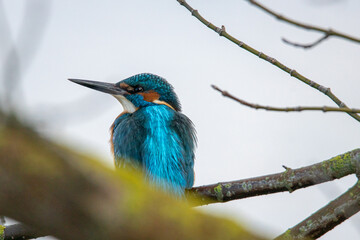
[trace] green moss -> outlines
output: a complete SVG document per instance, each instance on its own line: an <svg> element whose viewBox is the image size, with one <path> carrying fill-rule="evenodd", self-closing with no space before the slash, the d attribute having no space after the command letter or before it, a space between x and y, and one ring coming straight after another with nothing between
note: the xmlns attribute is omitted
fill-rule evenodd
<svg viewBox="0 0 360 240"><path fill-rule="evenodd" d="M222 192L222 185L221 184L217 185L215 188L214 186L214 191L218 201L223 201L223 198L224 196Z"/></svg>
<svg viewBox="0 0 360 240"><path fill-rule="evenodd" d="M300 234L301 233L305 233L303 232L307 231L306 226L301 226L299 229Z"/></svg>
<svg viewBox="0 0 360 240"><path fill-rule="evenodd" d="M242 185L243 190L246 192L248 192L247 184L244 182Z"/></svg>
<svg viewBox="0 0 360 240"><path fill-rule="evenodd" d="M277 240L290 240L294 239L292 235L291 229L288 229L288 230L276 238L274 239Z"/></svg>
<svg viewBox="0 0 360 240"><path fill-rule="evenodd" d="M356 171L356 167L353 163L353 160L352 151L341 155L339 155L328 160L323 162L322 166L327 174L332 173L330 174L335 175L336 178L340 178L348 174L352 173Z"/></svg>
<svg viewBox="0 0 360 240"><path fill-rule="evenodd" d="M0 226L0 240L4 240L5 239L4 230L5 230L5 226L1 225Z"/></svg>
<svg viewBox="0 0 360 240"><path fill-rule="evenodd" d="M230 188L232 185L229 183L224 185L225 187L226 188Z"/></svg>

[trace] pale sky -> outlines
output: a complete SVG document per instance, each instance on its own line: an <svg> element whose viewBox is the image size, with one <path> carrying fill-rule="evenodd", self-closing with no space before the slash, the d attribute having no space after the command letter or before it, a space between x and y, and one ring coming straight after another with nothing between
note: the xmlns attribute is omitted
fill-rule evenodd
<svg viewBox="0 0 360 240"><path fill-rule="evenodd" d="M110 152L108 129L123 107L112 97L71 83L66 78L78 78L101 81L116 82L133 75L144 72L154 73L167 79L175 88L183 107L183 111L195 124L198 135L198 148L196 152L195 186L259 176L283 171L282 165L296 168L316 163L359 147L360 137L360 123L345 114L312 112L294 113L277 113L250 109L222 96L209 86L214 84L240 98L256 103L281 107L294 106L336 106L329 98L275 67L240 48L203 25L175 0L144 1L86 0L2 0L0 4L0 64L4 66L10 60L6 57L12 46L17 51L20 64L18 70L22 83L19 91L14 92L18 111L36 124L41 132L55 140L81 151L95 154L112 167L113 162ZM208 20L218 26L225 25L227 32L254 48L271 56L309 78L327 87L350 107L360 108L360 90L359 68L360 44L333 37L311 50L298 49L282 43L281 37L298 42L308 43L320 38L321 34L302 30L278 21L242 0L214 1L188 0L189 4L196 9ZM288 193L281 193L218 204L199 208L203 210L230 217L269 237L275 237L304 219L352 186L356 180L355 175L340 180ZM291 1L277 0L273 1L263 1L268 7L294 19L324 27L329 27L360 38L360 0L328 1L295 0ZM360 214L358 214L320 238L326 240L336 240L344 236L348 239L359 239ZM8 75L2 66L0 72L2 79ZM5 94L1 85L0 94Z"/></svg>

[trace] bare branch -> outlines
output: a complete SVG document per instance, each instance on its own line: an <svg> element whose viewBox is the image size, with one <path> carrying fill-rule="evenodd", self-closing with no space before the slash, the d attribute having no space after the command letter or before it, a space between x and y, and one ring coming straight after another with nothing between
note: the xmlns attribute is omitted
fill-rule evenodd
<svg viewBox="0 0 360 240"><path fill-rule="evenodd" d="M180 4L186 8L196 18L206 26L227 39L249 52L270 63L284 71L290 74L290 76L294 77L311 87L321 92L327 96L341 108L348 108L347 105L331 92L330 88L325 87L313 81L297 72L295 69L291 69L275 59L255 49L227 33L224 26L220 28L208 21L199 14L198 10L193 9L185 0L177 0ZM360 116L357 114L348 112L348 114L358 121L360 122Z"/></svg>
<svg viewBox="0 0 360 240"><path fill-rule="evenodd" d="M355 214L360 211L360 180L356 184L342 195L319 210L295 226L276 238L275 240L302 239L316 239L320 237Z"/></svg>
<svg viewBox="0 0 360 240"><path fill-rule="evenodd" d="M198 199L198 202L193 203L195 206L199 206L213 203L226 202L239 199L274 193L287 191L291 193L296 190L341 178L348 175L358 173L360 172L360 149L356 149L337 156L325 161L305 167L295 169L287 168L284 172L275 174L240 180L228 182L224 182L192 188L188 193L189 195Z"/></svg>
<svg viewBox="0 0 360 240"><path fill-rule="evenodd" d="M330 35L325 34L327 35L325 35L316 41L310 44L303 44L292 42L284 38L282 38L282 40L283 42L293 46L296 47L305 48L303 49L308 49L313 47L319 44L330 36Z"/></svg>
<svg viewBox="0 0 360 240"><path fill-rule="evenodd" d="M286 17L278 13L277 13L254 0L248 0L249 3L259 8L278 19L278 20L283 21L296 26L302 28L319 32L324 33L325 36L321 39L320 38L320 42L329 37L330 36L335 36L352 41L359 43L360 43L360 38L358 38L345 34L339 32L331 29L327 29L315 26L309 24L301 23L299 22ZM315 44L313 45L315 45L319 43L319 42Z"/></svg>
<svg viewBox="0 0 360 240"><path fill-rule="evenodd" d="M312 111L333 112L357 113L360 113L360 109L341 108L325 106L321 107L306 107L302 106L294 107L288 107L284 108L268 106L250 103L244 100L238 98L234 96L226 91L222 90L213 84L212 87L213 88L221 93L225 97L232 99L241 104L257 110L259 109L263 109L269 111L291 112Z"/></svg>

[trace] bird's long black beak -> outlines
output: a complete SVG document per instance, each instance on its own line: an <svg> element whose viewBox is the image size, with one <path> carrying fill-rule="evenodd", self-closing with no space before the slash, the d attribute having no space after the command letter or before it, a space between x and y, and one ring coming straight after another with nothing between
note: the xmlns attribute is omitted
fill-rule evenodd
<svg viewBox="0 0 360 240"><path fill-rule="evenodd" d="M73 82L92 89L106 93L114 95L123 95L127 93L126 91L119 87L114 84L110 83L101 82L95 81L86 80L76 79L67 79Z"/></svg>

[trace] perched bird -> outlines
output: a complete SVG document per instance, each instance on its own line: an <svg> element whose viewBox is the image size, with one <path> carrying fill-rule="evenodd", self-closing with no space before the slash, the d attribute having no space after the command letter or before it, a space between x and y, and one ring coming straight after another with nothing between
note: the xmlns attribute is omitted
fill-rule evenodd
<svg viewBox="0 0 360 240"><path fill-rule="evenodd" d="M71 81L84 86L103 92L110 94L116 98L122 105L124 110L116 119L110 128L112 149L115 159L115 166L119 168L130 168L141 169L145 175L145 179L156 186L178 197L182 197L186 188L192 188L194 181L194 152L196 144L196 137L194 127L190 119L181 113L181 106L177 96L172 86L162 77L148 73L143 73L125 79L115 84L84 80L76 79L68 79Z"/></svg>

